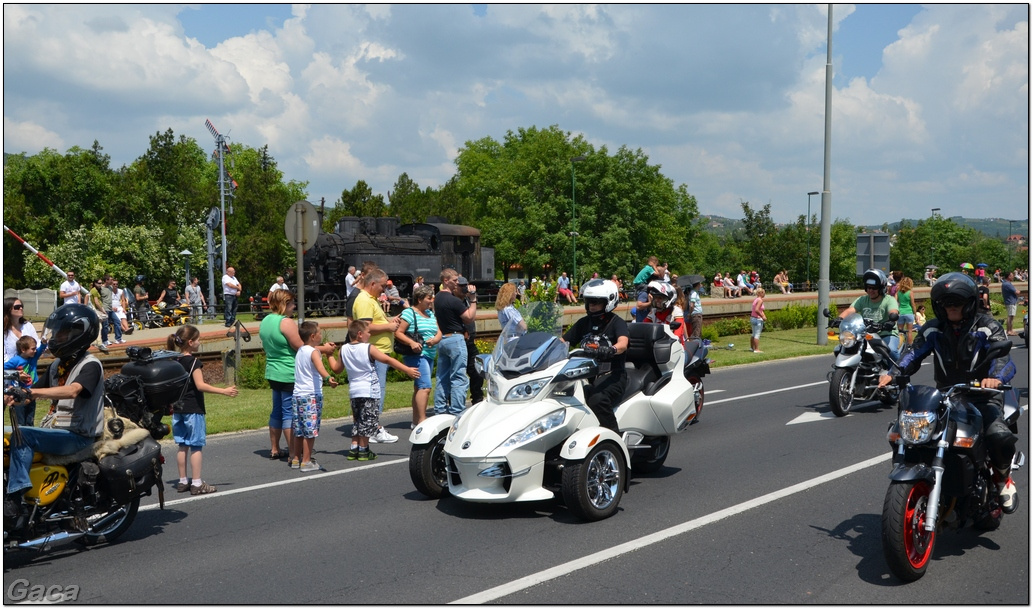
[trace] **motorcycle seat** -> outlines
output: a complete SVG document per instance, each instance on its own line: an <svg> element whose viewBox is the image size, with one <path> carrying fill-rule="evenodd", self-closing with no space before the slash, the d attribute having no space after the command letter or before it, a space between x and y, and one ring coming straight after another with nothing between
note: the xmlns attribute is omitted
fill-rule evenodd
<svg viewBox="0 0 1033 609"><path fill-rule="evenodd" d="M664 329L664 325L655 323L634 323L629 325L629 345L625 354L628 383L623 400L640 391L650 395L666 382L665 376L658 365L666 364L670 359L675 340L668 336Z"/></svg>

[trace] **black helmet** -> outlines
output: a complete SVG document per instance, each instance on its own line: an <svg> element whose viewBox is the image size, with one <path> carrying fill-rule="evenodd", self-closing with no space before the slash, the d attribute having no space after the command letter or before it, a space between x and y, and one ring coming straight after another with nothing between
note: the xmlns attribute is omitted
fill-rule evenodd
<svg viewBox="0 0 1033 609"><path fill-rule="evenodd" d="M65 360L75 360L90 347L91 343L97 339L100 329L100 324L98 316L90 307L80 304L67 304L58 308L49 316L44 325L44 337L48 337L48 347L55 357Z"/></svg>
<svg viewBox="0 0 1033 609"><path fill-rule="evenodd" d="M952 272L939 277L931 288L930 295L933 309L937 319L947 321L946 305L950 303L960 303L963 307L963 320L970 320L974 317L977 301L977 288L972 278L962 273Z"/></svg>
<svg viewBox="0 0 1033 609"><path fill-rule="evenodd" d="M863 275L863 285L864 289L868 289L870 287L878 287L880 297L885 294L887 279L885 274L881 270L872 268L865 271Z"/></svg>
<svg viewBox="0 0 1033 609"><path fill-rule="evenodd" d="M142 284L145 280L146 278L143 274L138 274L135 278L135 282L138 284Z"/></svg>

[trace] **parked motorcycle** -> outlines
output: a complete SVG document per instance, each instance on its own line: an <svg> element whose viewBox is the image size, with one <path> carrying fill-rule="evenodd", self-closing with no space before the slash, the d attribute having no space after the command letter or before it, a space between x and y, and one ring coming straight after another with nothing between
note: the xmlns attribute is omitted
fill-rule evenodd
<svg viewBox="0 0 1033 609"><path fill-rule="evenodd" d="M4 552L20 550L46 551L74 542L90 545L114 541L128 530L136 517L141 497L149 495L157 487L160 506L164 506L161 447L157 441L169 433L169 427L160 421L173 402L181 398L188 376L180 364L172 359L179 354L165 351L152 353L147 347L129 347L126 352L131 361L124 365L120 373L105 380L105 433L98 442L74 455L34 454L29 474L33 486L25 495L29 515L18 529L9 530L15 523L4 522ZM17 431L5 427L4 440L4 485L6 489L11 443L16 441ZM4 393L23 400L24 394L14 385L5 386Z"/></svg>
<svg viewBox="0 0 1033 609"><path fill-rule="evenodd" d="M626 353L629 384L615 413L622 435L603 427L585 403L584 384L598 374L598 364L578 350L568 353L568 345L560 339L559 314L551 311L552 303L535 303L540 306L523 315L529 329L525 334L513 323L504 329L492 354L478 356L477 367L487 381L487 398L458 415L435 415L421 422L411 434L410 475L417 491L435 499L447 494L468 502L498 503L547 500L560 497L574 515L585 520L601 520L614 514L629 484L628 470L648 473L660 469L668 456L671 436L680 433L696 420L702 396L683 374L684 350L667 325L639 323L629 325L630 343Z"/></svg>
<svg viewBox="0 0 1033 609"><path fill-rule="evenodd" d="M1004 419L1013 432L1017 434L1020 411L1014 390L1009 385L995 390L967 384L959 384L940 390L933 387L909 385L909 376L896 377L902 388L897 420L890 426L887 437L894 452L892 471L882 513L882 542L885 559L892 573L906 583L923 577L931 558L937 533L944 528L957 529L972 526L981 530L996 530L1000 525L1003 515L984 438L981 413L965 398L973 395L1005 393ZM986 356L990 359L1006 355L1012 344L1007 341L993 343ZM1026 457L1019 451L1012 460L1012 469L1021 468Z"/></svg>
<svg viewBox="0 0 1033 609"><path fill-rule="evenodd" d="M191 319L190 306L186 304L180 304L170 307L164 302L159 301L154 305L152 305L152 320L159 325L153 327L173 327L190 323Z"/></svg>
<svg viewBox="0 0 1033 609"><path fill-rule="evenodd" d="M889 362L895 362L888 347L877 332L891 329L895 326L898 315L893 313L882 323L864 319L859 313L854 313L843 319L831 319L829 337L837 338L831 329L839 327L838 343L834 349L835 359L832 370L828 375L829 383L829 401L832 412L839 417L846 416L856 400L864 402L877 398L884 404L891 405L897 403L899 390L896 386L878 387L880 372L891 368ZM832 317L827 307L822 314L827 318Z"/></svg>

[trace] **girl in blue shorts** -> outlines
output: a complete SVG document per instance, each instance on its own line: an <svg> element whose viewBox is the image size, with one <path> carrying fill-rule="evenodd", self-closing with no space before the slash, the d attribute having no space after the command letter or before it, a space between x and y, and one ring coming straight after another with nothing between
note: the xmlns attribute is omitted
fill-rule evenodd
<svg viewBox="0 0 1033 609"><path fill-rule="evenodd" d="M215 492L216 488L203 481L201 477L202 461L202 449L206 443L205 407L203 393L216 393L236 398L238 392L235 386L221 388L210 385L205 382L201 371L202 365L193 355L200 346L200 332L194 325L185 325L167 338L167 349L178 350L183 354L178 360L189 376L185 390L180 400L173 405L172 426L174 440L178 446L177 461L179 480L176 486L177 493L189 491L193 496ZM194 478L188 482L187 472L188 452L190 468Z"/></svg>

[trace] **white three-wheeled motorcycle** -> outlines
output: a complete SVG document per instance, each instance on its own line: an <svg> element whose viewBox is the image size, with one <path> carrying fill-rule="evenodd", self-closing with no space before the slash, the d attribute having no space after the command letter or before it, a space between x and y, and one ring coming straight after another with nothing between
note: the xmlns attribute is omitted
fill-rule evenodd
<svg viewBox="0 0 1033 609"><path fill-rule="evenodd" d="M568 345L560 339L559 312L549 304L525 312L526 331L517 323L504 328L492 355L481 355L477 366L488 383L487 399L470 407L459 415L435 415L421 422L411 434L410 475L417 490L434 499L447 495L469 502L497 503L548 500L560 496L570 511L584 520L599 520L612 516L629 484L629 471L648 472L659 470L668 454L670 438L698 420L703 395L701 376L707 371L705 347L692 340L689 348L703 364L684 371L685 350L666 324L633 323L629 325L630 342L627 352L628 389L615 413L622 435L603 427L585 403L584 384L591 381L599 370L595 360L580 356L577 349L568 355Z"/></svg>

